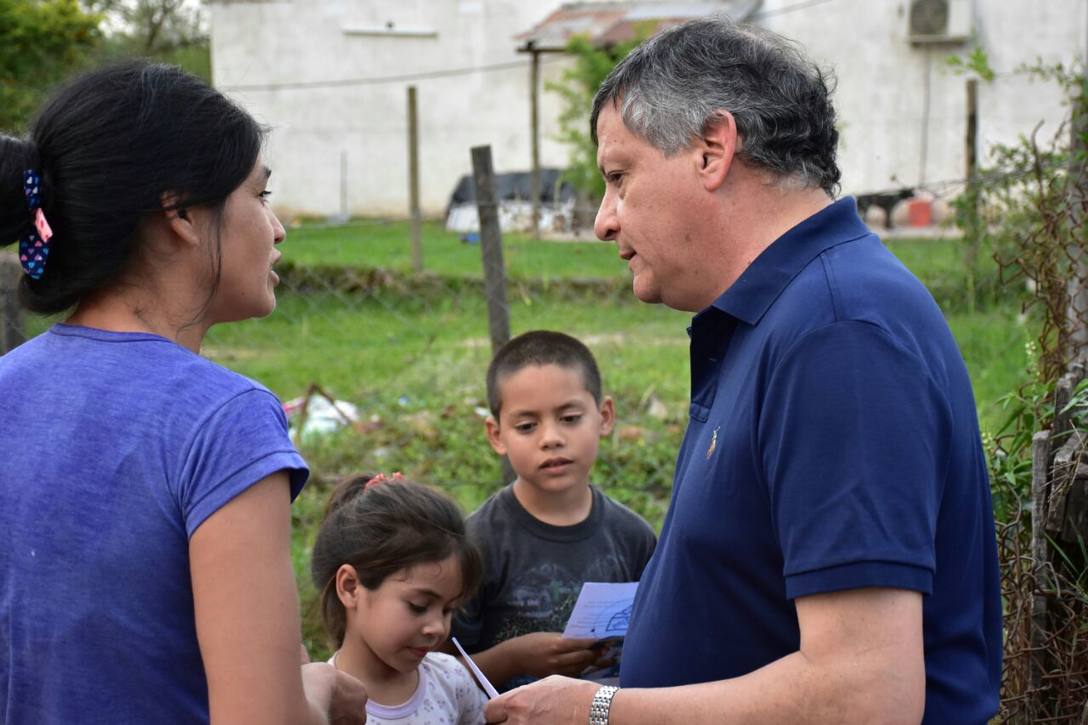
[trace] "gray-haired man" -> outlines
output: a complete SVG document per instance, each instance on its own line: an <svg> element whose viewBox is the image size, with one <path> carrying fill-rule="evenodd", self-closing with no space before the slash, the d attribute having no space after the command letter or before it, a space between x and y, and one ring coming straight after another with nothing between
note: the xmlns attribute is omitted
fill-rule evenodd
<svg viewBox="0 0 1088 725"><path fill-rule="evenodd" d="M858 219L853 199L833 200L837 185L835 116L824 76L784 39L715 20L699 20L659 34L616 66L595 97L592 125L607 189L595 225L599 238L613 240L630 269L637 298L696 313L691 325L692 404L660 543L642 579L625 647L620 690L556 677L510 692L488 706L489 722L629 725L635 723L986 722L996 709L1001 662L1000 594L991 502L970 380L943 316L925 289Z"/></svg>

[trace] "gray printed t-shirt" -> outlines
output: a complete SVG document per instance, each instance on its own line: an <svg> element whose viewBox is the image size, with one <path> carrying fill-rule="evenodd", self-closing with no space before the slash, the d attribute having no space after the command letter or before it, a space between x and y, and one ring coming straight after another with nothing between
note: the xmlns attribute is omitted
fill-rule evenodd
<svg viewBox="0 0 1088 725"><path fill-rule="evenodd" d="M637 582L655 547L656 536L646 520L591 486L593 498L590 514L583 522L570 526L554 526L538 520L522 507L509 484L491 497L466 519L467 530L483 550L485 571L480 591L454 618L452 631L469 653L482 651L513 637L540 631L562 632L584 582ZM494 683L501 691L528 681L519 678L507 683Z"/></svg>

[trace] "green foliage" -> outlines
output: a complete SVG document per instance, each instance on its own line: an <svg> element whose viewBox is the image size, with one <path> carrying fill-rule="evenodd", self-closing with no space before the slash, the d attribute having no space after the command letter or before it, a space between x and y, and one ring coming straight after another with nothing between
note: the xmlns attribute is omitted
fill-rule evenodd
<svg viewBox="0 0 1088 725"><path fill-rule="evenodd" d="M1041 379L1038 366L1037 348L1033 342L1026 342L1025 349L1027 358L1026 375L1028 381L1016 390L1001 397L1001 407L1005 415L1004 421L992 432L983 433L984 445L988 453L995 518L999 522L1017 521L1022 514L1022 503L1031 499L1032 459L1032 438L1040 423L1053 417L1052 393L1054 384Z"/></svg>
<svg viewBox="0 0 1088 725"><path fill-rule="evenodd" d="M180 0L11 0L0 0L0 130L15 134L22 133L33 115L54 86L73 73L124 57L138 56L173 64L210 81L210 52L208 39L201 26L199 10L190 8ZM103 21L108 18L120 30L106 34Z"/></svg>
<svg viewBox="0 0 1088 725"><path fill-rule="evenodd" d="M547 89L560 95L565 104L559 118L561 130L558 139L571 146L571 155L566 177L575 188L590 198L600 198L604 192L604 184L596 163L596 146L593 142L588 127L593 98L601 83L618 62L643 40L642 35L631 41L603 47L596 46L583 36L573 36L568 43L567 52L574 57L574 66L564 71L561 82L547 83Z"/></svg>
<svg viewBox="0 0 1088 725"><path fill-rule="evenodd" d="M1024 69L1034 77L1057 83L1068 99L1071 115L1050 140L1039 139L1041 123L1014 143L992 147L990 167L971 179L957 207L969 250L987 248L993 252L1004 289L1021 302L1037 333L1027 346L1028 364L1024 382L1004 398L1005 421L984 438L990 466L1006 623L1001 708L996 719L1002 722L1069 721L1082 717L1088 660L1084 612L1087 601L1088 559L1082 538L1076 544L1038 536L1067 474L1054 469L1054 459L1036 461L1033 442L1036 432L1048 430L1051 455L1067 441L1070 429L1083 430L1088 420L1088 385L1082 382L1072 394L1072 401L1059 412L1055 404L1058 381L1084 361L1088 352L1081 339L1088 331L1088 219L1084 200L1088 198L1088 94L1083 68L1037 66ZM967 63L985 71L985 56L977 52ZM1032 490L1037 467L1046 477L1041 491ZM1072 453L1082 461L1084 447ZM1047 672L1040 684L1036 675L1039 671Z"/></svg>
<svg viewBox="0 0 1088 725"><path fill-rule="evenodd" d="M109 18L117 30L106 37L98 56L99 62L128 57L140 57L177 66L210 82L211 78L210 44L204 25L201 8L180 0L83 0L84 5Z"/></svg>
<svg viewBox="0 0 1088 725"><path fill-rule="evenodd" d="M0 129L13 133L21 133L50 87L62 80L68 73L83 66L101 41L100 16L82 10L77 0L0 0Z"/></svg>
<svg viewBox="0 0 1088 725"><path fill-rule="evenodd" d="M147 57L162 58L174 50L207 40L202 25L201 9L188 4L185 0L84 0L84 5L94 11L111 17L123 29L116 37L128 53Z"/></svg>
<svg viewBox="0 0 1088 725"><path fill-rule="evenodd" d="M951 55L946 58L947 65L955 71L964 74L973 74L988 82L993 81L996 75L989 62L988 55L981 46L977 45L965 56L957 55Z"/></svg>

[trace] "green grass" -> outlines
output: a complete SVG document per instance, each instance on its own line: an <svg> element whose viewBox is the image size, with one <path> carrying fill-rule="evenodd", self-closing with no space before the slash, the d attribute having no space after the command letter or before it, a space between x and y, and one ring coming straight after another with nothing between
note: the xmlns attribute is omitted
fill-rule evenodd
<svg viewBox="0 0 1088 725"><path fill-rule="evenodd" d="M287 398L300 393L309 382L318 382L351 399L365 400L395 374L398 388L411 399L432 399L436 392L479 387L473 380L486 365L488 356L486 311L480 298L463 294L417 300L401 295L374 294L363 297L309 296L304 300L281 295L281 307L273 317L214 330L209 341L211 355L258 378ZM608 358L601 361L611 384L620 389L658 389L658 396L684 401L687 395L686 360L663 362L658 354L637 343L643 337L683 346L687 315L637 303L629 297L602 306L594 301L514 292L510 296L513 333L536 327L553 327L604 341L611 336L624 344L605 346ZM995 401L1017 383L1024 367L1023 344L1030 334L1017 319L1015 302L993 306L992 297L981 300L976 314L965 314L962 245L952 240L900 239L889 242L889 248L930 287L945 311L972 375L984 427L995 422ZM340 228L305 224L289 231L284 255L292 264L386 269L407 274L412 266L408 223L361 220ZM504 255L509 279L556 281L574 278L625 280L629 274L610 243L533 241L524 235L510 234L504 236ZM423 225L424 267L430 273L446 277L479 279L482 267L480 245L465 243L432 220ZM992 290L996 284L996 264L984 254L980 263L981 290Z"/></svg>
<svg viewBox="0 0 1088 725"><path fill-rule="evenodd" d="M482 375L490 356L486 306L480 296L455 295L425 300L375 295L354 297L328 293L304 296L281 294L278 311L269 318L213 328L205 343L205 354L228 366L259 379L284 397L301 394L310 383L317 383L341 397L357 402L407 398L432 403L468 396L483 397ZM624 302L513 296L508 302L513 335L532 328L561 328L587 340L609 373L609 385L620 388L654 386L671 398L685 398L687 378L677 374L686 368L686 316L663 307Z"/></svg>
<svg viewBox="0 0 1088 725"><path fill-rule="evenodd" d="M409 271L413 267L408 223L363 220L345 226L333 227L306 225L289 229L283 248L285 258L294 264L375 267L397 271ZM598 242L559 242L537 241L523 234L505 234L503 255L507 274L511 279L549 279L576 277L616 277L626 273L626 266L618 259L614 244ZM424 223L421 236L425 271L445 276L480 277L482 267L481 244L462 242L458 234L446 231L440 222L430 221Z"/></svg>

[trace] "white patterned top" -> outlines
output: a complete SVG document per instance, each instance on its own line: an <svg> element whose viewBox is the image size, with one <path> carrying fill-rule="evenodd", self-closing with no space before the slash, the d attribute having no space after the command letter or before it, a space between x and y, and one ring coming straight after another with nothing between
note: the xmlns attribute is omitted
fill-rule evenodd
<svg viewBox="0 0 1088 725"><path fill-rule="evenodd" d="M387 705L368 699L366 706L367 714L366 725L482 725L485 721L483 713L486 697L476 684L468 670L455 658L447 654L433 652L426 655L419 666L419 685L411 697L405 702L395 705ZM336 657L335 653L327 662L334 664Z"/></svg>

